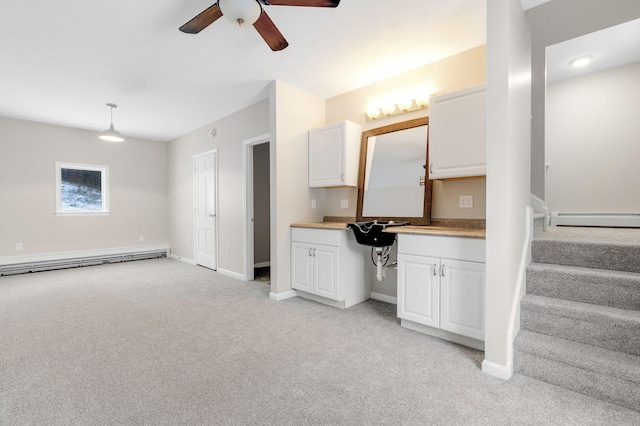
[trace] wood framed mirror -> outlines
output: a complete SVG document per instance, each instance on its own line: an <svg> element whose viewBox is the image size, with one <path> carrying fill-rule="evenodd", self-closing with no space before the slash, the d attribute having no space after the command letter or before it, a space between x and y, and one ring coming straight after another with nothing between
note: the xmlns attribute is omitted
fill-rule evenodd
<svg viewBox="0 0 640 426"><path fill-rule="evenodd" d="M362 133L358 183L358 192L356 221L371 221L375 220L388 221L406 221L413 225L429 225L431 221L432 190L433 184L428 178L426 167L428 163L428 132L429 118L425 117L368 130Z"/></svg>

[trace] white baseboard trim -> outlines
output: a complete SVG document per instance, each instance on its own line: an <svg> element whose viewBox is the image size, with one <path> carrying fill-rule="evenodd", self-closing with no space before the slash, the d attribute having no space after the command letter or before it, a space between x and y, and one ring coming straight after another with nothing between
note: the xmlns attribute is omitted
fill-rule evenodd
<svg viewBox="0 0 640 426"><path fill-rule="evenodd" d="M401 326L408 329L456 343L482 351L484 351L484 341L479 340L465 336L421 324L401 318Z"/></svg>
<svg viewBox="0 0 640 426"><path fill-rule="evenodd" d="M389 296L384 294L373 292L371 292L371 299L377 300L391 304L393 304L397 305L397 297Z"/></svg>
<svg viewBox="0 0 640 426"><path fill-rule="evenodd" d="M494 363L490 361L484 360L482 363L482 372L489 375L496 377L503 380L509 380L513 374L512 367L505 366Z"/></svg>
<svg viewBox="0 0 640 426"><path fill-rule="evenodd" d="M245 275L231 271L226 270L221 268L217 268L216 271L224 275L234 278L244 281L247 281Z"/></svg>
<svg viewBox="0 0 640 426"><path fill-rule="evenodd" d="M0 257L0 265L7 265L24 263L53 261L69 259L127 254L138 253L153 251L168 251L170 247L168 243L160 244L102 249L76 251L28 255Z"/></svg>
<svg viewBox="0 0 640 426"><path fill-rule="evenodd" d="M298 297L304 298L310 300L340 309L346 309L346 305L344 300L340 301L337 301L320 296L302 291L297 291L296 293Z"/></svg>
<svg viewBox="0 0 640 426"><path fill-rule="evenodd" d="M607 227L640 227L640 214L629 213L625 214L597 213L570 213L554 212L551 216L551 226L584 226Z"/></svg>
<svg viewBox="0 0 640 426"><path fill-rule="evenodd" d="M543 200L536 196L532 194L530 194L530 205L532 208L534 212L541 213L547 213L546 203Z"/></svg>
<svg viewBox="0 0 640 426"><path fill-rule="evenodd" d="M281 301L287 299L292 298L297 296L297 292L293 290L289 290L281 293L276 293L270 292L269 297L272 300L277 301Z"/></svg>
<svg viewBox="0 0 640 426"><path fill-rule="evenodd" d="M187 258L179 256L173 254L169 254L169 258L181 261L195 266L196 264L196 262L192 259Z"/></svg>
<svg viewBox="0 0 640 426"><path fill-rule="evenodd" d="M270 267L270 261L268 261L266 262L255 263L254 265L254 268L257 268Z"/></svg>

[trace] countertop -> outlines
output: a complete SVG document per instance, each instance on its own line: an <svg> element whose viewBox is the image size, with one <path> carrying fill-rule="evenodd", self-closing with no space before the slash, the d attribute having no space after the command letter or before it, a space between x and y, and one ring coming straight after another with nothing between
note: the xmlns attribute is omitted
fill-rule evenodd
<svg viewBox="0 0 640 426"><path fill-rule="evenodd" d="M478 226L485 221L469 220L471 221L459 220L441 220L443 221L432 220L433 224L426 226L412 226L414 225L391 227L387 228L384 232L400 234L412 234L427 235L448 236L470 238L479 238L484 239L486 236L485 228ZM323 222L301 223L292 223L290 227L323 229L344 230L348 229L346 222L341 222L325 221Z"/></svg>

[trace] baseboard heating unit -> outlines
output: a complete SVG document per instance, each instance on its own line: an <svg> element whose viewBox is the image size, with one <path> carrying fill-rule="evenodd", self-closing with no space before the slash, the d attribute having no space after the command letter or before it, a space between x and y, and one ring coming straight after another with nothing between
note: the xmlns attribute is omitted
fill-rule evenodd
<svg viewBox="0 0 640 426"><path fill-rule="evenodd" d="M615 227L640 227L640 214L628 213L615 214L609 213L557 213L555 212L551 214L551 226L572 226Z"/></svg>
<svg viewBox="0 0 640 426"><path fill-rule="evenodd" d="M0 258L0 276L10 275L53 270L97 265L167 257L168 246L161 245L157 247L149 247L143 250L137 249L120 249L98 250L83 252L65 253L50 255L43 255L12 257Z"/></svg>

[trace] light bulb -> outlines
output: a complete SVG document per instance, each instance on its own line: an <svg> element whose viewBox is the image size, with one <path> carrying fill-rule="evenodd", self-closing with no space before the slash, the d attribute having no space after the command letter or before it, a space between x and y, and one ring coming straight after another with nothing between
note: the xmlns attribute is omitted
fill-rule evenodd
<svg viewBox="0 0 640 426"><path fill-rule="evenodd" d="M372 120L373 120L377 119L380 115L381 113L380 108L375 107L373 108L368 108L366 112L367 116Z"/></svg>
<svg viewBox="0 0 640 426"><path fill-rule="evenodd" d="M405 98L400 100L397 104L398 107L401 111L406 112L410 110L413 104L413 100L409 98Z"/></svg>
<svg viewBox="0 0 640 426"><path fill-rule="evenodd" d="M383 105L381 109L382 113L383 113L388 116L392 115L394 113L396 109L396 105L394 104L389 103L384 105Z"/></svg>
<svg viewBox="0 0 640 426"><path fill-rule="evenodd" d="M583 67L587 65L592 61L593 57L589 55L590 56L585 56L577 58L571 61L570 64L574 67Z"/></svg>

